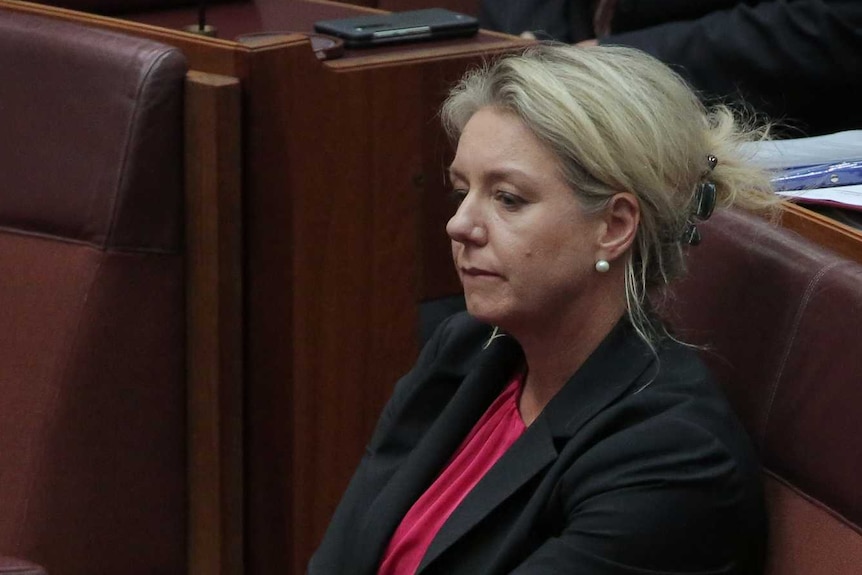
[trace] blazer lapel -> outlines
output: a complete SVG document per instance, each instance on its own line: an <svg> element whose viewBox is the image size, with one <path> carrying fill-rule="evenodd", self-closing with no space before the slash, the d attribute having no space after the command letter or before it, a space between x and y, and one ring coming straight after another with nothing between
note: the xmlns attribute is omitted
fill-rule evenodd
<svg viewBox="0 0 862 575"><path fill-rule="evenodd" d="M536 420L496 463L465 498L444 524L432 542L423 559L417 572L419 573L458 540L473 528L485 517L523 485L554 462L559 457L549 428L544 421Z"/></svg>
<svg viewBox="0 0 862 575"><path fill-rule="evenodd" d="M487 408L493 402L523 358L519 346L509 336L497 336L481 353L480 360L456 389L451 399L424 436L381 491L371 506L357 532L353 552L355 573L375 573L385 548L398 525L411 506L431 483ZM422 385L434 385L434 381L427 381Z"/></svg>
<svg viewBox="0 0 862 575"><path fill-rule="evenodd" d="M651 381L650 370L654 371L652 378L658 373L654 353L639 336L624 316L567 383L548 404L540 417L546 418L554 438L567 439L572 437L597 414L625 394L639 391L635 383L644 388Z"/></svg>

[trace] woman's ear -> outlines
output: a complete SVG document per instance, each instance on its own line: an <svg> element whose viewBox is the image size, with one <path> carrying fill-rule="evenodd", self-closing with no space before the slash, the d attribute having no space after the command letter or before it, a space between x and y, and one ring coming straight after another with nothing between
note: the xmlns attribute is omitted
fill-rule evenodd
<svg viewBox="0 0 862 575"><path fill-rule="evenodd" d="M634 241L638 229L640 218L640 207L637 199L632 193L622 192L614 195L610 200L600 216L603 220L604 225L598 241L598 246L600 251L599 258L612 261L628 250Z"/></svg>

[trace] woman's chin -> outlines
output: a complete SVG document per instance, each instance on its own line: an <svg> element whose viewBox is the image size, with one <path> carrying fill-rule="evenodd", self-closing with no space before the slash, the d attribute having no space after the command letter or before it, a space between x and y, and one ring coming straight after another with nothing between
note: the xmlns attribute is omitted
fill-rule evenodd
<svg viewBox="0 0 862 575"><path fill-rule="evenodd" d="M507 314L497 306L484 305L479 302L471 302L468 298L466 307L469 314L477 320L490 325L501 326L505 323Z"/></svg>

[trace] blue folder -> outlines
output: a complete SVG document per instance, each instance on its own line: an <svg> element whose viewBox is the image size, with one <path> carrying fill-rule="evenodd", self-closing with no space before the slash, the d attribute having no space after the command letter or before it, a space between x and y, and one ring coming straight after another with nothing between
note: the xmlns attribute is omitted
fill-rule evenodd
<svg viewBox="0 0 862 575"><path fill-rule="evenodd" d="M788 168L776 171L772 181L775 191L786 191L814 189L862 184L862 160L856 160Z"/></svg>

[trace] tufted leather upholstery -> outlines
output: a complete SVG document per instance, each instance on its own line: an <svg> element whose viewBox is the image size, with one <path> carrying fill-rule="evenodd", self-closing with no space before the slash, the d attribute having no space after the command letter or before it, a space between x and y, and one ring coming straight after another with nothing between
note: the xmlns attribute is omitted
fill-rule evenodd
<svg viewBox="0 0 862 575"><path fill-rule="evenodd" d="M724 211L702 226L704 242L689 253L689 276L675 287L668 314L681 340L705 346L703 355L722 383L759 449L764 467L771 528L768 575L846 575L862 573L862 491L858 486L862 471L862 337L862 267L823 250L791 232L773 226L751 215Z"/></svg>
<svg viewBox="0 0 862 575"><path fill-rule="evenodd" d="M186 63L180 51L156 43L41 17L0 10L0 127L0 321L0 554L38 562L49 572L64 575L103 573L177 574L185 571L185 407L182 146L182 94Z"/></svg>

